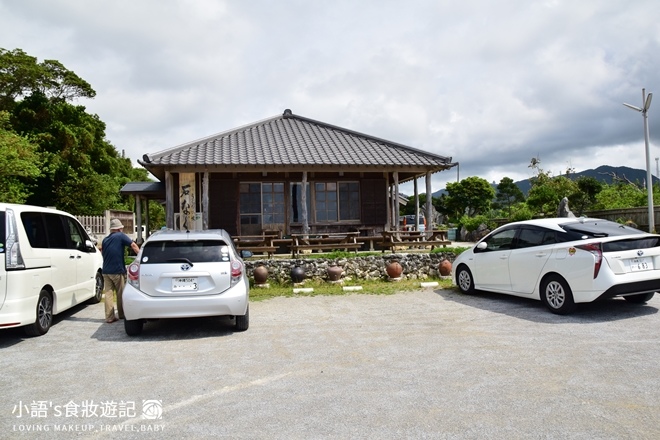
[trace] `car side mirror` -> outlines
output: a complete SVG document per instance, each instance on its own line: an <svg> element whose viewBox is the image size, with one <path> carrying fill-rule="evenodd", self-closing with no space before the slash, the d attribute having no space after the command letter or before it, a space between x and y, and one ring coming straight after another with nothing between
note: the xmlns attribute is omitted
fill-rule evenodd
<svg viewBox="0 0 660 440"><path fill-rule="evenodd" d="M94 243L90 240L85 240L84 247L86 252L94 252L96 251L96 247Z"/></svg>
<svg viewBox="0 0 660 440"><path fill-rule="evenodd" d="M479 243L478 243L476 247L476 249L481 250L486 250L487 248L487 243L483 241Z"/></svg>
<svg viewBox="0 0 660 440"><path fill-rule="evenodd" d="M249 258L253 256L253 252L248 250L242 250L240 251L241 255L241 258L246 259L244 258Z"/></svg>

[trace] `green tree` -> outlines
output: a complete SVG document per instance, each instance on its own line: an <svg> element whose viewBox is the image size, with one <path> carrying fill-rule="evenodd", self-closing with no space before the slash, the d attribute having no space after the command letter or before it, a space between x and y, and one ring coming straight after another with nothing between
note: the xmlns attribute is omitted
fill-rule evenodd
<svg viewBox="0 0 660 440"><path fill-rule="evenodd" d="M559 205L561 201L564 197L569 197L577 191L577 184L572 180L564 176L550 177L546 175L537 179L532 185L527 200L527 204L536 212L548 216L555 216Z"/></svg>
<svg viewBox="0 0 660 440"><path fill-rule="evenodd" d="M596 201L592 208L597 210L602 209L615 209L647 206L647 195L646 191L641 189L635 185L627 183L615 183L610 185L604 185L602 190L595 196Z"/></svg>
<svg viewBox="0 0 660 440"><path fill-rule="evenodd" d="M603 184L593 177L585 176L580 176L575 182L578 190L568 197L569 201L569 206L576 216L582 215L585 211L590 209L596 202L596 196L603 188Z"/></svg>
<svg viewBox="0 0 660 440"><path fill-rule="evenodd" d="M520 189L510 177L503 177L497 187L496 196L496 203L498 208L506 209L509 219L512 215L512 206L517 203L523 202L525 199L524 195Z"/></svg>
<svg viewBox="0 0 660 440"><path fill-rule="evenodd" d="M536 214L540 214L544 216L556 216L560 202L565 197L569 198L578 191L578 187L576 183L566 175L561 175L556 177L552 177L550 172L545 171L540 167L541 159L534 157L531 161L529 167L536 171L536 176L530 178L531 187L526 202L529 208Z"/></svg>
<svg viewBox="0 0 660 440"><path fill-rule="evenodd" d="M40 166L41 160L37 151L38 147L25 138L11 131L9 121L9 113L5 111L0 111L0 201L10 203L24 203L31 193L29 181L41 175Z"/></svg>
<svg viewBox="0 0 660 440"><path fill-rule="evenodd" d="M16 100L27 97L37 92L54 99L69 100L82 97L93 98L96 93L90 85L72 71L68 70L59 62L55 60L48 60L38 63L35 57L30 56L20 49L16 49L12 51L0 48L0 109L8 109L12 107Z"/></svg>
<svg viewBox="0 0 660 440"><path fill-rule="evenodd" d="M471 217L479 214L483 214L489 211L491 202L495 195L495 191L486 180L475 176L471 176L458 182L451 182L446 185L447 196L443 198L443 212L449 216L451 222L459 220L464 215Z"/></svg>
<svg viewBox="0 0 660 440"><path fill-rule="evenodd" d="M36 150L43 172L39 175L29 175L31 193L24 188L22 194L25 202L45 206L54 206L78 214L98 214L107 209L131 209L134 202L131 198L120 196L119 189L129 181L147 181L147 171L133 168L130 160L119 156L116 149L106 140L104 123L95 115L87 113L85 107L66 102L75 98L92 98L96 93L87 82L55 60L46 60L41 63L21 50L8 51L0 48L0 108L10 112L10 130L37 146Z"/></svg>

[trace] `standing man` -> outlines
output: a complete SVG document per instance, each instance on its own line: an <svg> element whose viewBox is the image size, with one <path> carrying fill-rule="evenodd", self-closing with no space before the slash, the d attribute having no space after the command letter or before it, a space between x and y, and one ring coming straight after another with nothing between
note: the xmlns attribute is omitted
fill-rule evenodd
<svg viewBox="0 0 660 440"><path fill-rule="evenodd" d="M104 283L105 307L105 317L107 323L112 323L119 319L115 316L114 303L114 292L116 292L118 313L120 319L124 319L122 300L122 295L126 279L126 269L124 261L124 247L129 247L137 254L140 248L122 231L124 226L119 219L111 219L110 226L110 234L103 239L101 248L103 259L103 265L102 270Z"/></svg>

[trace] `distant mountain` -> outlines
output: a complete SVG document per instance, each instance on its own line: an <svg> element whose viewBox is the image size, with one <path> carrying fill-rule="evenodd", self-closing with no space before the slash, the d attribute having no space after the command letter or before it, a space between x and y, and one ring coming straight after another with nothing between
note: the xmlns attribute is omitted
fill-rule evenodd
<svg viewBox="0 0 660 440"><path fill-rule="evenodd" d="M615 167L604 165L595 169L591 169L580 172L570 174L569 177L574 180L582 176L592 177L603 183L611 184L613 180L613 174L621 178L625 178L632 182L642 183L646 181L646 170L640 169L635 169L623 166L619 167ZM529 192L531 185L529 179L514 182L526 196ZM439 197L443 194L446 194L446 190L442 189L433 193L433 197ZM653 175L652 179L654 184L660 182L659 178ZM492 182L491 186L496 189L499 182Z"/></svg>

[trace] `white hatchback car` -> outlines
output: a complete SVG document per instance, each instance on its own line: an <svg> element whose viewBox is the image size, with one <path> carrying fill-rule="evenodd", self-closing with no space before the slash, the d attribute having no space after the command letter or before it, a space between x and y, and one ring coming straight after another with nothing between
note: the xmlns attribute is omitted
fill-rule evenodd
<svg viewBox="0 0 660 440"><path fill-rule="evenodd" d="M248 251L237 252L230 235L225 230L184 231L163 230L152 235L143 244L135 260L128 268L128 281L123 292L124 325L127 335L136 336L142 332L145 320L165 318L177 318L219 316L235 316L235 328L239 331L247 331L249 324L249 282L242 259L253 255Z"/></svg>
<svg viewBox="0 0 660 440"><path fill-rule="evenodd" d="M646 303L660 288L660 235L647 233L615 222L591 218L549 218L510 223L495 230L481 240L471 249L460 254L453 263L453 281L463 293L473 293L475 289L502 293L541 300L552 313L567 314L573 312L577 303L585 303L604 298L620 296L633 303Z"/></svg>

